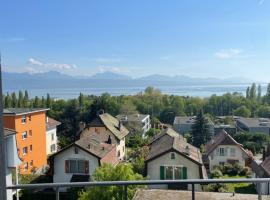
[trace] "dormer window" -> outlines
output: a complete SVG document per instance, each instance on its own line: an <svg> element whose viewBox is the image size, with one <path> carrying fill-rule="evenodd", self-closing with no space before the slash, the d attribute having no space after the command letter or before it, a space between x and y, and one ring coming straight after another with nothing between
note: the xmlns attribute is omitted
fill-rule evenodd
<svg viewBox="0 0 270 200"><path fill-rule="evenodd" d="M74 150L75 154L78 154L78 148L76 146Z"/></svg>
<svg viewBox="0 0 270 200"><path fill-rule="evenodd" d="M172 152L171 155L171 159L174 160L175 160L175 153Z"/></svg>

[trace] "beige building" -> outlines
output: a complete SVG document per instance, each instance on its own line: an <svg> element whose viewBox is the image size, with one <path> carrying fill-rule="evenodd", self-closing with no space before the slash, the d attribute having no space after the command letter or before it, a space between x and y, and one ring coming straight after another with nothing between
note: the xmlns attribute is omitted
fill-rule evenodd
<svg viewBox="0 0 270 200"><path fill-rule="evenodd" d="M252 153L248 151L245 150L242 145L236 142L226 131L223 130L218 134L210 141L206 144L205 149L208 163L210 172L212 170L213 170L214 166L216 166L228 164L233 164L237 163L244 167L246 166L246 162L248 159L252 159Z"/></svg>
<svg viewBox="0 0 270 200"><path fill-rule="evenodd" d="M159 136L154 137L150 144L149 154L146 160L146 166L147 174L150 180L168 180L191 179L206 179L207 175L202 160L202 156L200 152L197 148L186 142L183 136L180 135L172 129L168 128L158 135ZM155 185L150 188L169 189L190 189L190 186L184 185ZM200 185L195 185L196 189L199 190L201 189Z"/></svg>
<svg viewBox="0 0 270 200"><path fill-rule="evenodd" d="M53 154L53 153L57 152L58 143L57 130L57 125L58 127L61 123L60 122L48 117L46 119L46 151L47 155Z"/></svg>
<svg viewBox="0 0 270 200"><path fill-rule="evenodd" d="M93 120L93 121L86 125L81 123L80 126L80 133L79 131L80 138L83 138L92 135L96 135L98 140L105 143L111 144L115 144L116 146L116 154L119 160L123 160L125 155L125 138L128 134L129 132L122 124L119 120L107 113L105 113L97 116L97 118Z"/></svg>

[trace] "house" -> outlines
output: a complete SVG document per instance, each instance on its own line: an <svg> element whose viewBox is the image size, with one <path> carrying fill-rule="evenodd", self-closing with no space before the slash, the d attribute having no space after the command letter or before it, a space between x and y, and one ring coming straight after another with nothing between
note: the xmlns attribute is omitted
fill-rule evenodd
<svg viewBox="0 0 270 200"><path fill-rule="evenodd" d="M57 152L57 146L58 142L57 133L57 125L58 127L61 123L49 117L47 117L46 120L46 151L47 155L53 154L53 153Z"/></svg>
<svg viewBox="0 0 270 200"><path fill-rule="evenodd" d="M125 155L125 137L128 135L129 131L122 124L119 120L107 113L102 113L104 114L99 114L93 121L86 125L83 123L80 124L79 138L83 138L89 136L93 134L99 136L99 141L105 143L111 144L115 144L116 146L116 154L119 160L123 160Z"/></svg>
<svg viewBox="0 0 270 200"><path fill-rule="evenodd" d="M97 167L101 166L104 163L110 163L108 164L116 165L119 161L115 153L116 149L116 145L112 144L104 143L99 141L99 134L94 134L89 136L85 136L74 143L66 147L54 154L50 158L50 166L52 171L54 183L65 182L82 182L91 180L91 176Z"/></svg>
<svg viewBox="0 0 270 200"><path fill-rule="evenodd" d="M249 153L251 152L245 150L242 145L237 142L224 130L223 130L218 134L211 140L205 145L205 152L207 159L207 164L205 165L209 165L210 172L212 170L213 170L214 166L216 166L228 164L233 164L237 163L244 167L245 167L249 159L252 159L252 153Z"/></svg>
<svg viewBox="0 0 270 200"><path fill-rule="evenodd" d="M15 130L17 132L16 137L17 146L19 155L19 158L23 161L19 168L19 172L22 174L30 174L32 170L37 169L41 170L47 165L46 142L46 113L49 109L41 108L7 108L9 109L4 109L3 114L4 127Z"/></svg>
<svg viewBox="0 0 270 200"><path fill-rule="evenodd" d="M239 131L244 131L254 133L258 132L267 134L268 136L270 133L270 120L267 118L250 118L238 117L240 118L236 119L236 125Z"/></svg>
<svg viewBox="0 0 270 200"><path fill-rule="evenodd" d="M151 126L150 119L150 115L138 114L131 114L129 115L117 115L116 117L123 125L127 125L129 127L134 128L138 127L142 129L142 135L145 136L145 133L150 130ZM132 130L129 131L132 132Z"/></svg>
<svg viewBox="0 0 270 200"><path fill-rule="evenodd" d="M225 124L217 124L219 125L215 125L214 128L214 135L216 135L222 131L223 130L225 130L228 134L233 135L235 135L237 132L236 126L235 125Z"/></svg>
<svg viewBox="0 0 270 200"><path fill-rule="evenodd" d="M196 116L185 117L181 116L176 116L174 120L173 125L174 130L183 135L187 133L191 133L192 129L192 127L194 124L196 120ZM209 118L208 120L208 124L210 131L210 132L213 136L214 132L214 124Z"/></svg>
<svg viewBox="0 0 270 200"><path fill-rule="evenodd" d="M207 177L206 171L202 161L202 156L199 149L186 142L185 138L181 135L180 135L172 129L168 128L158 135L154 137L150 143L149 150L149 154L145 161L146 167L146 172L150 180L160 180L183 179L206 179ZM167 189L190 189L190 186L160 185L155 186L151 186L151 188ZM195 186L197 190L201 189L200 185Z"/></svg>
<svg viewBox="0 0 270 200"><path fill-rule="evenodd" d="M4 131L4 136L6 152L6 181L7 185L12 185L14 180L13 173L11 172L15 171L16 174L17 168L17 167L21 162L21 161L18 155L16 137L16 132L13 130L5 128ZM12 200L13 198L13 191L11 190L7 190L7 200Z"/></svg>

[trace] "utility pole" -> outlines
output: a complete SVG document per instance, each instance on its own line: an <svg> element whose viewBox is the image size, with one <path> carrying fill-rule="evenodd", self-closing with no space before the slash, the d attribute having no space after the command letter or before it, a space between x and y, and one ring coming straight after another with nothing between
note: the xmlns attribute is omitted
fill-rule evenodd
<svg viewBox="0 0 270 200"><path fill-rule="evenodd" d="M5 145L4 137L3 120L3 104L2 85L2 79L1 54L0 55L0 162L1 160L0 169L0 198L1 200L5 200L7 199L6 186L6 168Z"/></svg>

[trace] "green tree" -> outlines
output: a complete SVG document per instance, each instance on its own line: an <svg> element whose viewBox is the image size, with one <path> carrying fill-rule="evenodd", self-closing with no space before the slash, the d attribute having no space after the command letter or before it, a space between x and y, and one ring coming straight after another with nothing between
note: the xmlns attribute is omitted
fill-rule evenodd
<svg viewBox="0 0 270 200"><path fill-rule="evenodd" d="M133 172L132 165L123 163L116 166L114 166L107 164L103 164L101 167L97 168L93 174L93 177L94 181L124 181L139 180L143 180L143 176ZM81 193L79 199L80 200L95 200L99 199L106 200L119 200L124 199L124 191L122 186L111 186L105 187L98 186L94 187L89 187L86 191ZM138 186L129 186L128 189L128 199L132 199L135 193Z"/></svg>
<svg viewBox="0 0 270 200"><path fill-rule="evenodd" d="M18 102L18 107L20 108L24 107L23 100L24 102L24 96L22 91L20 89L19 93Z"/></svg>
<svg viewBox="0 0 270 200"><path fill-rule="evenodd" d="M11 102L11 106L14 108L16 108L18 103L17 99L16 94L14 91L11 95L12 101Z"/></svg>
<svg viewBox="0 0 270 200"><path fill-rule="evenodd" d="M27 108L29 105L28 106L29 101L29 97L28 92L26 89L24 94L23 101L23 107Z"/></svg>
<svg viewBox="0 0 270 200"><path fill-rule="evenodd" d="M197 116L194 123L192 127L191 135L192 135L194 147L195 146L199 148L202 144L204 144L209 141L212 137L212 135L209 128L209 124L208 120L204 115L202 109Z"/></svg>
<svg viewBox="0 0 270 200"><path fill-rule="evenodd" d="M234 115L239 116L246 117L250 117L251 116L251 112L246 106L242 106L240 107L235 110L234 111Z"/></svg>
<svg viewBox="0 0 270 200"><path fill-rule="evenodd" d="M7 95L5 97L4 104L5 102L4 107L7 108L11 108L12 106L12 100L8 92Z"/></svg>
<svg viewBox="0 0 270 200"><path fill-rule="evenodd" d="M49 94L47 92L46 101L46 106L47 108L51 108L52 102L52 100Z"/></svg>
<svg viewBox="0 0 270 200"><path fill-rule="evenodd" d="M40 101L38 96L35 96L35 98L33 104L34 109L35 108L39 108L39 103Z"/></svg>
<svg viewBox="0 0 270 200"><path fill-rule="evenodd" d="M250 99L250 87L248 87L246 91L246 98L249 99Z"/></svg>
<svg viewBox="0 0 270 200"><path fill-rule="evenodd" d="M250 99L255 100L256 100L257 96L256 87L256 85L257 84L253 83L250 89Z"/></svg>
<svg viewBox="0 0 270 200"><path fill-rule="evenodd" d="M44 108L46 107L46 101L44 97L42 95L41 102L41 107Z"/></svg>
<svg viewBox="0 0 270 200"><path fill-rule="evenodd" d="M260 102L261 102L262 94L262 89L260 83L258 86L258 90L257 101Z"/></svg>

